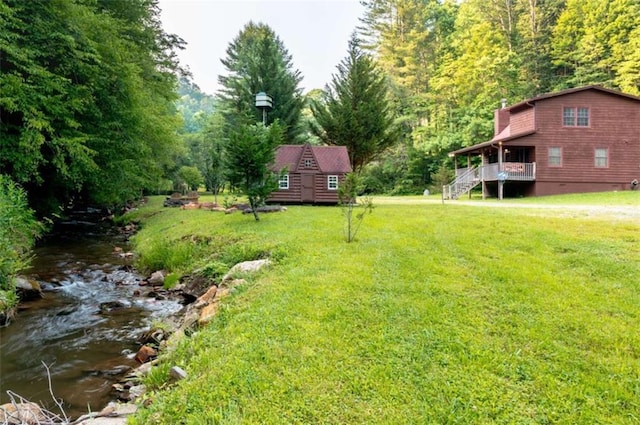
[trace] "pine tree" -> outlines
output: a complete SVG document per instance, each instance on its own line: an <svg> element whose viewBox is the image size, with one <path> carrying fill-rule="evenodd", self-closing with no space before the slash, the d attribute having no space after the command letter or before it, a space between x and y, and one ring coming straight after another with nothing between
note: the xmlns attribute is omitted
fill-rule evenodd
<svg viewBox="0 0 640 425"><path fill-rule="evenodd" d="M338 74L333 76L331 84L326 88L321 101L312 103L312 111L316 121L312 131L327 145L342 145L347 147L352 167L355 172L361 171L362 167L377 157L397 141L397 132L393 121L385 77L378 69L370 56L363 52L354 36L350 41L347 57L337 66Z"/></svg>
<svg viewBox="0 0 640 425"><path fill-rule="evenodd" d="M234 126L262 122L262 112L255 107L255 95L260 92L266 92L273 100L273 107L267 114L267 125L277 120L285 127L285 143L298 143L301 130L299 123L304 102L299 85L302 78L299 71L293 69L292 58L281 41L268 25L249 22L227 48L227 57L221 61L228 71L228 75L219 75L219 82L223 87L220 93L223 111L228 122Z"/></svg>

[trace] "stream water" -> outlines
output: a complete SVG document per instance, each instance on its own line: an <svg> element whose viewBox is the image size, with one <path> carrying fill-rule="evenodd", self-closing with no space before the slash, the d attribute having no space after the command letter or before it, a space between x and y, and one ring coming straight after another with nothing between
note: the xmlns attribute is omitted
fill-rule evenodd
<svg viewBox="0 0 640 425"><path fill-rule="evenodd" d="M51 379L51 389L56 398L63 400L65 413L72 417L99 410L114 398L111 387L128 367L137 366L133 356L140 346L138 339L153 323L179 311L182 306L175 301L161 300L141 294L139 283L141 276L130 267L131 259L114 253L114 247L128 248L125 237L115 232L106 231L100 226L76 221L61 227L56 236L49 238L36 248L32 266L25 275L38 281L43 288L44 298L22 304L12 324L0 329L0 404L11 401L6 391L11 391L54 412L59 413L50 394L48 375ZM121 308L105 311L104 306L115 301Z"/></svg>

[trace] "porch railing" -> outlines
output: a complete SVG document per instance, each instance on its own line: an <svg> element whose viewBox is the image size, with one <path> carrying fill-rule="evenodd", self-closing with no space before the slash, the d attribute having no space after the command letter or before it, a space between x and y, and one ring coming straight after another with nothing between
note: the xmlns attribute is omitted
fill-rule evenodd
<svg viewBox="0 0 640 425"><path fill-rule="evenodd" d="M451 184L443 186L443 196L447 199L456 199L461 195L468 192L480 182L480 171L478 167L471 168L466 168L458 171L456 178Z"/></svg>
<svg viewBox="0 0 640 425"><path fill-rule="evenodd" d="M481 182L502 180L507 181L534 181L536 177L536 163L509 162L493 163L476 167L456 169L456 178L451 184L443 186L443 195L445 199L455 199L467 192Z"/></svg>
<svg viewBox="0 0 640 425"><path fill-rule="evenodd" d="M486 181L496 181L503 177L505 181L534 181L536 173L536 163L508 162L502 162L502 169L500 169L500 163L495 163L489 164L478 167L480 170L481 180ZM503 173L501 177L500 173Z"/></svg>

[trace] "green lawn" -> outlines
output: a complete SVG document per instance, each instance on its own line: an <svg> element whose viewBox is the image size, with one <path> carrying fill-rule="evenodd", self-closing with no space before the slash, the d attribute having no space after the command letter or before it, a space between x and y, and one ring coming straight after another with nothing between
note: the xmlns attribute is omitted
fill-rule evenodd
<svg viewBox="0 0 640 425"><path fill-rule="evenodd" d="M373 215L367 216L355 243L344 243L339 207L290 206L287 212L264 215L259 223L249 216L160 208L158 198L133 215L143 219L143 228L135 239L144 266L155 267L167 265L178 274L202 267L213 268L245 259L271 256L277 262L224 302L222 313L206 328L183 340L147 380L158 388L147 396L152 402L133 419L134 424L294 423L361 424L494 423L637 423L640 419L640 222L569 218L551 210L546 216L515 208L494 209L422 202L417 198L380 198ZM169 366L176 364L187 370L189 378L173 386L164 383ZM603 206L611 203L606 194L596 198Z"/></svg>

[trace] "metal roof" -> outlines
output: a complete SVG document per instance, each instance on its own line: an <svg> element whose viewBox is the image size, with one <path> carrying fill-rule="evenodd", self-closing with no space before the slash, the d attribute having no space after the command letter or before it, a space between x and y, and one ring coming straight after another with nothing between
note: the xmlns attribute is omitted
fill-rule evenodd
<svg viewBox="0 0 640 425"><path fill-rule="evenodd" d="M346 146L318 146L307 144L303 145L282 145L277 148L275 162L275 169L280 170L286 167L291 171L295 172L305 151L310 150L317 162L320 173L348 173L352 171Z"/></svg>

